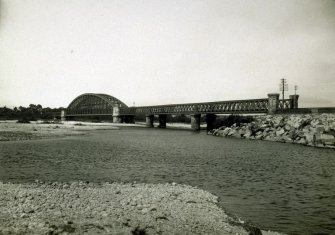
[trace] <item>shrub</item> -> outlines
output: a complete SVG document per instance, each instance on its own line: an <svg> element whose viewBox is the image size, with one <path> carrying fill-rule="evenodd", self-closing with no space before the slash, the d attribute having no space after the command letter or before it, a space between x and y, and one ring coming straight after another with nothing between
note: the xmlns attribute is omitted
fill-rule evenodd
<svg viewBox="0 0 335 235"><path fill-rule="evenodd" d="M17 122L18 123L30 123L31 120L30 119L26 117L24 117L20 118Z"/></svg>

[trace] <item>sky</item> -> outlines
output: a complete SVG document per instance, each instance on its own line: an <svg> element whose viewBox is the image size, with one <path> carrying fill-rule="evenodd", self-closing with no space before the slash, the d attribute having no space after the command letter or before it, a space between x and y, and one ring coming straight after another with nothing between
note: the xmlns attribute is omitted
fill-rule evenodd
<svg viewBox="0 0 335 235"><path fill-rule="evenodd" d="M74 98L84 93L104 93L114 96L130 106L154 105L180 103L266 98L268 93L279 93L279 85L281 77L287 79L289 90L285 95L294 94L294 85L298 85L299 107L318 107L335 106L335 0L329 0L155 0L0 0L0 106L27 106L31 104L40 104L44 107L67 107Z"/></svg>

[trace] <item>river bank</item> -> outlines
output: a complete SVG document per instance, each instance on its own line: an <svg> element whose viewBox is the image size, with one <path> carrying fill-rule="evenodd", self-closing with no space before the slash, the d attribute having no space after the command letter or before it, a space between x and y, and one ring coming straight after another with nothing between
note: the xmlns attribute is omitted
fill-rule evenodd
<svg viewBox="0 0 335 235"><path fill-rule="evenodd" d="M13 141L32 140L37 139L58 138L67 136L86 135L89 131L100 130L118 130L120 126L140 126L142 125L130 124L101 123L81 122L72 121L60 122L46 122L39 121L28 123L18 123L15 121L0 121L0 141Z"/></svg>
<svg viewBox="0 0 335 235"><path fill-rule="evenodd" d="M331 148L335 148L335 114L289 114L287 115L267 115L255 116L255 121L250 123L235 124L230 127L225 127L225 126L209 131L208 134L216 136L263 140L279 142L300 144L309 146Z"/></svg>
<svg viewBox="0 0 335 235"><path fill-rule="evenodd" d="M202 234L262 234L275 235L280 233L263 231L253 228L230 217L217 205L218 197L205 191L187 185L169 184L133 184L111 183L96 184L85 182L61 183L43 183L37 181L31 184L22 184L0 183L0 234L61 234L65 233L80 234Z"/></svg>

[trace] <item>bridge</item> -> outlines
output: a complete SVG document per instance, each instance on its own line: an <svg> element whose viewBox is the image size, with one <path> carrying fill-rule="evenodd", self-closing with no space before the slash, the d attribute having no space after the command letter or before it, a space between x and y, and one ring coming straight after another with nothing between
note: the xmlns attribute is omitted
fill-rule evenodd
<svg viewBox="0 0 335 235"><path fill-rule="evenodd" d="M128 122L134 122L134 117L137 115L146 115L146 127L154 127L154 116L158 115L159 125L160 128L165 128L166 126L167 115L191 115L191 125L193 130L200 130L200 119L202 115L206 115L206 122L208 130L212 128L216 118L216 114L235 114L258 113L266 113L273 114L281 110L294 109L298 108L298 101L299 95L290 95L288 99L280 100L277 93L268 94L268 98L256 99L239 100L196 103L174 104L150 106L128 107L125 103L114 97L106 94L86 93L75 98L69 105L66 110L62 111L62 119L71 119L75 117L86 117L101 116L110 117L115 123Z"/></svg>

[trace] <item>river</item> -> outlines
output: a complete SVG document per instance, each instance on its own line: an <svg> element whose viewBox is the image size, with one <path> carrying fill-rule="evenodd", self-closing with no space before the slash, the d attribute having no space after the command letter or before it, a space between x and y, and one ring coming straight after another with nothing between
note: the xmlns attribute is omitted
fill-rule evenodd
<svg viewBox="0 0 335 235"><path fill-rule="evenodd" d="M315 148L291 144L250 140L223 138L208 136L203 132L197 133L187 130L131 128L116 130L94 131L88 135L62 138L27 141L0 142L0 180L4 182L31 182L37 179L44 181L60 181L64 182L78 180L97 182L105 181L159 183L174 182L191 185L208 191L220 197L220 205L227 211L262 228L292 234L335 234L335 150Z"/></svg>

